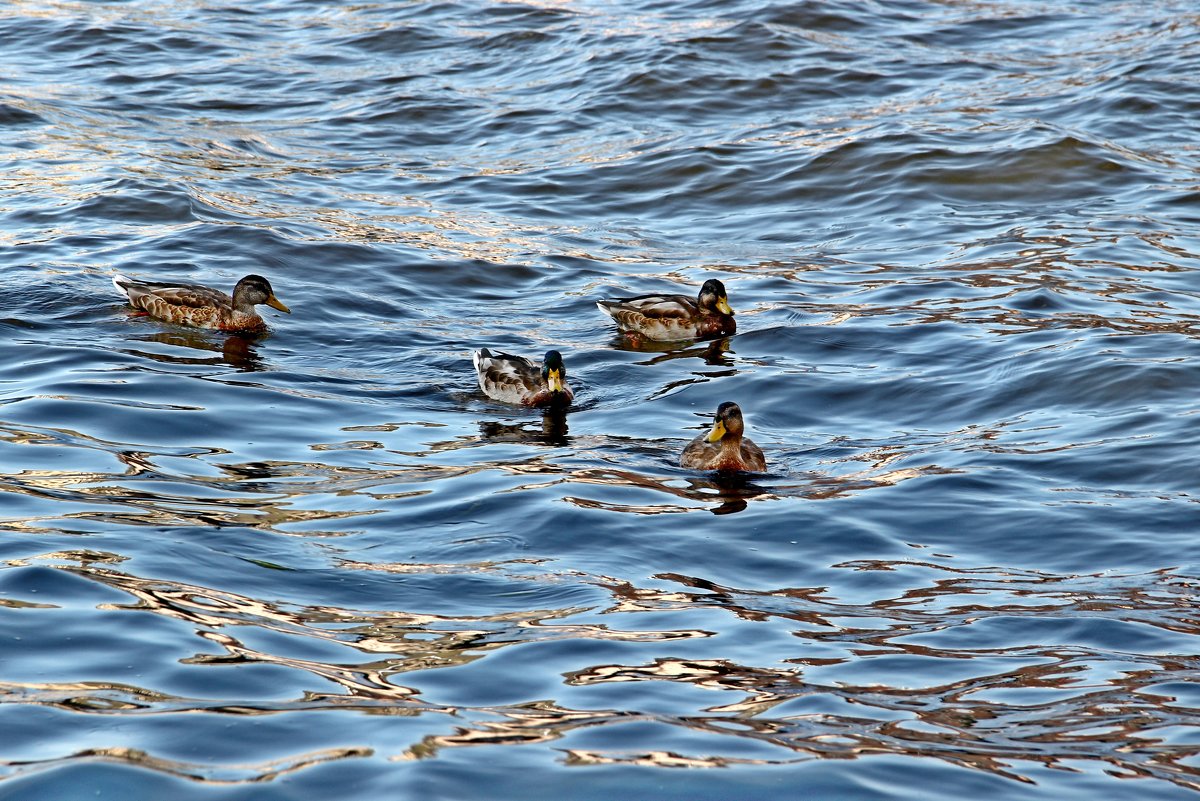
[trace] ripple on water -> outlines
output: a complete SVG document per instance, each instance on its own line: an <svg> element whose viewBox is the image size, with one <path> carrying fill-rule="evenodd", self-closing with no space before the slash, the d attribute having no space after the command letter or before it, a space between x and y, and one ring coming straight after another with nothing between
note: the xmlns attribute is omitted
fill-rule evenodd
<svg viewBox="0 0 1200 801"><path fill-rule="evenodd" d="M237 795L515 797L641 797L865 798L1099 797L1178 798L1200 787L1195 733L1195 390L1196 274L1193 9L1172 0L1098 6L709 2L551 7L520 3L198 5L138 3L0 7L0 126L12 134L0 183L0 338L9 357L0 364L0 614L3 618L0 785L13 797ZM266 274L293 315L267 313L268 331L252 336L183 329L134 314L110 284L113 272L229 288L246 273ZM664 291L691 293L710 276L727 284L740 333L717 341L629 344L594 307L601 298ZM469 353L482 345L526 355L561 349L578 397L570 411L550 414L494 403L477 390ZM770 471L734 478L682 471L678 454L724 400L738 401Z"/></svg>

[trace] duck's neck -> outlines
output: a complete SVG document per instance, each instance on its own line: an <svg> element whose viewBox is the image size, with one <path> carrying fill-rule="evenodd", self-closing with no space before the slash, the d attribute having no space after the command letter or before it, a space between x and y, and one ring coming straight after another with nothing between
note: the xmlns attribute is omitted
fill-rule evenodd
<svg viewBox="0 0 1200 801"><path fill-rule="evenodd" d="M743 438L741 434L734 434L728 433L719 441L719 451L722 456L740 456L741 452L741 447Z"/></svg>
<svg viewBox="0 0 1200 801"><path fill-rule="evenodd" d="M234 315L247 316L257 316L254 304L250 302L242 295L235 292L232 298L231 306Z"/></svg>

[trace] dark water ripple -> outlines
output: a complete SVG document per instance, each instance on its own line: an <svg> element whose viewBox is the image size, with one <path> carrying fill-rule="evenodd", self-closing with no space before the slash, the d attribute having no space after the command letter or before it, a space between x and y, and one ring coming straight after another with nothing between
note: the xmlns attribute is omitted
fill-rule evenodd
<svg viewBox="0 0 1200 801"><path fill-rule="evenodd" d="M327 4L307 0L83 3L17 1L0 8L0 608L0 796L7 798L796 798L1186 798L1200 788L1196 432L1200 169L1194 122L1200 112L1200 18L1189 2L735 2ZM230 286L248 272L266 274L294 313L254 338L183 329L130 314L110 287L113 272ZM738 311L739 334L715 341L630 347L594 308L603 296L693 288L719 276ZM483 344L527 354L563 350L578 400L568 415L528 413L490 403L475 386L468 353ZM729 480L678 469L677 453L726 399L739 401L771 472Z"/></svg>

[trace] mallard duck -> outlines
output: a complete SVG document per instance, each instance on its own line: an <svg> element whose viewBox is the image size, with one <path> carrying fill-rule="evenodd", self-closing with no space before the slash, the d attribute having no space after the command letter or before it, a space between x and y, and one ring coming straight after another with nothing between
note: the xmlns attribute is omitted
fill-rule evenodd
<svg viewBox="0 0 1200 801"><path fill-rule="evenodd" d="M744 424L740 408L735 402L725 402L718 405L713 426L709 432L699 435L690 442L681 455L680 464L684 468L708 471L737 471L766 472L766 463L763 451L749 439L743 437Z"/></svg>
<svg viewBox="0 0 1200 801"><path fill-rule="evenodd" d="M259 304L265 304L289 314L291 310L276 298L267 279L257 275L249 275L241 279L234 288L232 298L221 291L201 285L176 282L152 282L135 280L119 274L113 277L113 283L128 299L131 305L155 317L169 322L198 327L231 331L261 329L266 326L254 307Z"/></svg>
<svg viewBox="0 0 1200 801"><path fill-rule="evenodd" d="M682 295L661 295L657 294L597 301L598 308L615 321L625 334L635 338L639 336L659 341L730 336L736 332L736 323L722 281L710 278L702 286L695 300Z"/></svg>
<svg viewBox="0 0 1200 801"><path fill-rule="evenodd" d="M569 405L573 398L573 393L566 383L566 371L561 354L556 350L551 350L546 353L540 366L526 358L492 351L485 347L473 353L473 360L481 389L487 396L504 402L532 407Z"/></svg>

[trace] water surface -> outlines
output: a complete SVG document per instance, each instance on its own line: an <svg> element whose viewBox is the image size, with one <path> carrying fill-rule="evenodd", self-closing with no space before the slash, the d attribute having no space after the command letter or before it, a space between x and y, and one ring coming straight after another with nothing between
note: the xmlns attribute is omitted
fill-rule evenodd
<svg viewBox="0 0 1200 801"><path fill-rule="evenodd" d="M1200 789L1197 450L1200 229L1200 17L1188 2L634 2L262 3L13 1L0 8L0 290L0 796L7 798L576 798L753 799L1184 798ZM294 314L267 313L270 331L254 338L186 329L133 315L109 283L114 272L230 287L245 273L265 274ZM633 348L593 305L604 297L695 289L710 276L725 282L740 326L733 338ZM478 392L469 353L481 345L529 355L562 350L578 400L565 417L504 407ZM679 469L677 455L723 400L738 401L771 472L730 481Z"/></svg>

